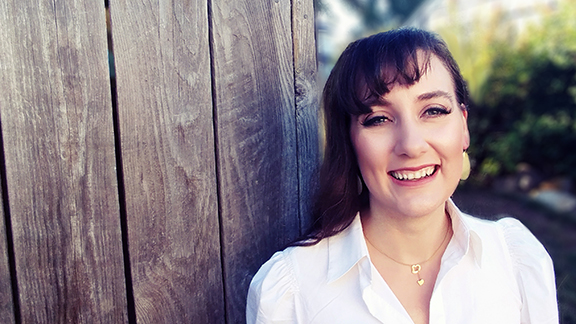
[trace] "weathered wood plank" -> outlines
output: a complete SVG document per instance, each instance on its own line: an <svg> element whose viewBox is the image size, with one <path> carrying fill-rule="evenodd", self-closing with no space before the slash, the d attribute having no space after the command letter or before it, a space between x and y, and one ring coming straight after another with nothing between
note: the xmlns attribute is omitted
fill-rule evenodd
<svg viewBox="0 0 576 324"><path fill-rule="evenodd" d="M20 0L0 2L0 90L0 110L5 150L8 192L14 241L15 258L22 323L124 323L127 319L125 286L115 160L113 125L107 57L104 1L86 0L52 1Z"/></svg>
<svg viewBox="0 0 576 324"><path fill-rule="evenodd" d="M294 47L296 118L297 123L298 161L300 223L302 232L309 228L312 220L311 209L311 199L315 193L316 185L315 181L320 159L318 126L319 92L317 86L317 64L314 13L314 7L313 0L292 0L293 10L293 39Z"/></svg>
<svg viewBox="0 0 576 324"><path fill-rule="evenodd" d="M124 169L129 246L137 322L142 323L220 323L224 321L224 304L219 239L217 193L211 89L207 1L170 0L136 1L111 1L112 29L116 66L118 101L122 154Z"/></svg>
<svg viewBox="0 0 576 324"><path fill-rule="evenodd" d="M294 74L291 26L291 0L240 0L236 1L214 0L211 7L212 15L214 75L218 148L218 161L221 219L227 306L227 318L229 323L243 322L245 317L245 298L250 280L261 264L275 251L299 234L298 200L297 146L294 89Z"/></svg>
<svg viewBox="0 0 576 324"><path fill-rule="evenodd" d="M9 267L7 237L5 219L4 208L0 208L0 318L2 319L2 323L10 324L15 323L14 312L14 301L12 293L11 278ZM0 197L2 197L2 190L0 187Z"/></svg>

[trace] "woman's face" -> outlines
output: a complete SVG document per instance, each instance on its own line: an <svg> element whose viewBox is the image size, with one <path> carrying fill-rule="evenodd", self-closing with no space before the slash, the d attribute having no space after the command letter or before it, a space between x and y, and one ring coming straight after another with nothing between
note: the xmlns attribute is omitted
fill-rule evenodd
<svg viewBox="0 0 576 324"><path fill-rule="evenodd" d="M350 133L361 173L370 195L370 207L373 212L375 207L391 216L406 216L415 217L429 215L435 212L443 212L444 204L454 191L460 179L462 168L462 153L469 145L469 135L466 122L467 112L462 110L457 102L452 78L448 71L437 57L432 55L429 68L417 83L408 86L396 85L373 107L371 113L352 117Z"/></svg>

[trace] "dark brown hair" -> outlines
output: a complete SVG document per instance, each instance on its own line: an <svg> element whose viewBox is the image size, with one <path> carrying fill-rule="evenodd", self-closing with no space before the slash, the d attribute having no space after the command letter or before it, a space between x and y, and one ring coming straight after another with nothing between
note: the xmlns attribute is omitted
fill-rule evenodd
<svg viewBox="0 0 576 324"><path fill-rule="evenodd" d="M363 182L358 181L360 174L350 135L351 116L365 114L371 112L370 105L387 93L394 84L411 85L417 82L428 68L431 55L436 56L444 65L452 76L457 100L465 110L468 104L468 93L465 82L456 63L444 42L434 33L412 28L402 28L373 35L351 43L340 56L329 77L323 91L323 106L326 136L325 152L319 180L319 188L313 211L313 225L302 244L306 245L318 243L321 239L337 234L350 225L358 211L368 206L368 191Z"/></svg>

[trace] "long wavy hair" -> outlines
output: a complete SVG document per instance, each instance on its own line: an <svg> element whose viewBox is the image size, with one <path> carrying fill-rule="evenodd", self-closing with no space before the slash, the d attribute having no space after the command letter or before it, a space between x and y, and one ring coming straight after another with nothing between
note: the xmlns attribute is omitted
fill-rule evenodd
<svg viewBox="0 0 576 324"><path fill-rule="evenodd" d="M319 176L319 186L313 207L313 225L298 245L311 245L342 231L352 223L358 211L369 207L369 193L361 177L350 135L351 116L365 114L371 112L370 106L382 96L386 95L394 84L411 85L419 81L429 67L431 55L437 56L452 76L456 96L459 104L465 109L468 105L468 91L457 64L442 39L434 33L413 28L402 28L377 34L352 42L340 56L331 73L324 88L322 100L323 106L326 141L323 161Z"/></svg>

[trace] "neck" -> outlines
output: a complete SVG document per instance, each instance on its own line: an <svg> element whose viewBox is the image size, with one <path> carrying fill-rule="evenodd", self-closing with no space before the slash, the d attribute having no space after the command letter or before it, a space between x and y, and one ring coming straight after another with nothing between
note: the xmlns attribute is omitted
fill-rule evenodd
<svg viewBox="0 0 576 324"><path fill-rule="evenodd" d="M368 241L373 247L394 259L402 263L417 263L427 259L437 250L439 246L445 244L445 238L451 234L451 224L450 219L445 210L445 204L429 215L414 217L387 214L379 211L375 207L361 213L364 232Z"/></svg>

